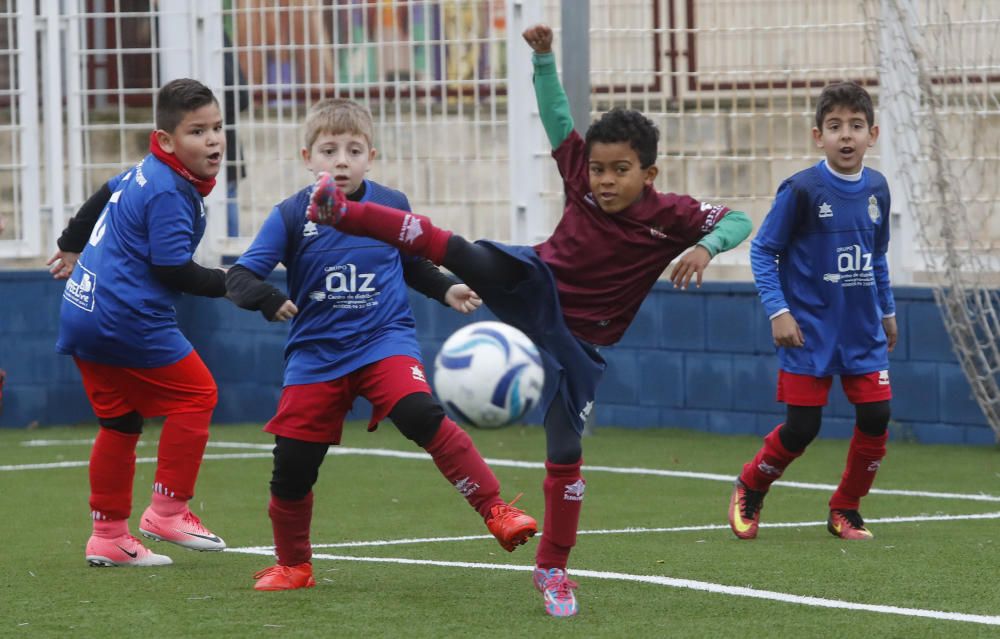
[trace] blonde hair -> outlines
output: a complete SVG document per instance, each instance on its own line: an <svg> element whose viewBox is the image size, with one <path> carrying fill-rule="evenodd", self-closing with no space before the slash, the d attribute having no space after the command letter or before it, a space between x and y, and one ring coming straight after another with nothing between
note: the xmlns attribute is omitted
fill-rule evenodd
<svg viewBox="0 0 1000 639"><path fill-rule="evenodd" d="M364 106L351 100L338 98L328 98L315 103L308 112L305 123L305 148L310 149L320 135L324 133L335 135L344 133L360 135L364 137L371 148L373 140L373 119L369 110Z"/></svg>

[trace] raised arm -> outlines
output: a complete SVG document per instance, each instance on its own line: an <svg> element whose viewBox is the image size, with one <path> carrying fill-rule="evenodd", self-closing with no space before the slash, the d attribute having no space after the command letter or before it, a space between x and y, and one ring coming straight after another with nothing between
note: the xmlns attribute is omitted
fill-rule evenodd
<svg viewBox="0 0 1000 639"><path fill-rule="evenodd" d="M552 50L553 34L550 27L540 24L529 28L521 34L534 52L532 59L534 70L533 80L536 98L542 123L552 147L557 148L571 133L574 125L567 97L559 79Z"/></svg>

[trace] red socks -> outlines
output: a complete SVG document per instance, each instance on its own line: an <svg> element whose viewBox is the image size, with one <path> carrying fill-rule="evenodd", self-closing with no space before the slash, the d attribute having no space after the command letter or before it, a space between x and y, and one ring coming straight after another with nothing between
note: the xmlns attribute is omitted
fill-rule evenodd
<svg viewBox="0 0 1000 639"><path fill-rule="evenodd" d="M425 449L430 455L441 473L484 518L488 515L491 507L502 502L499 496L500 489L499 482L478 451L468 434L449 418L445 416L438 431Z"/></svg>
<svg viewBox="0 0 1000 639"><path fill-rule="evenodd" d="M536 566L543 568L566 568L570 552L575 544L585 487L585 482L581 475L582 459L574 464L556 464L546 460L545 467L547 472L543 485L545 501L545 509L543 533L536 552Z"/></svg>
<svg viewBox="0 0 1000 639"><path fill-rule="evenodd" d="M348 202L347 212L336 226L337 229L350 234L370 237L395 246L404 253L422 256L436 264L443 262L451 232L434 226L428 217L402 211L373 203Z"/></svg>
<svg viewBox="0 0 1000 639"><path fill-rule="evenodd" d="M167 417L159 441L157 470L155 475L154 492L185 502L192 498L203 455L209 436L209 426L212 410L195 413L174 414Z"/></svg>
<svg viewBox="0 0 1000 639"><path fill-rule="evenodd" d="M764 438L762 446L752 461L745 465L739 479L751 490L762 492L767 492L771 484L781 476L787 466L805 451L801 451L794 453L787 450L780 441L779 432L781 425L775 428Z"/></svg>
<svg viewBox="0 0 1000 639"><path fill-rule="evenodd" d="M135 470L135 450L140 434L127 434L101 426L96 437L91 454L89 466L91 516L95 521L114 520L127 520L131 513L133 481Z"/></svg>
<svg viewBox="0 0 1000 639"><path fill-rule="evenodd" d="M313 493L309 492L302 500L284 500L272 495L268 509L272 525L277 563L284 566L294 566L310 561L312 555L310 537L310 531L313 508Z"/></svg>
<svg viewBox="0 0 1000 639"><path fill-rule="evenodd" d="M848 453L846 466L840 483L829 503L830 509L857 510L862 497L867 495L872 485L880 464L886 453L887 432L879 436L872 436L864 433L855 427Z"/></svg>

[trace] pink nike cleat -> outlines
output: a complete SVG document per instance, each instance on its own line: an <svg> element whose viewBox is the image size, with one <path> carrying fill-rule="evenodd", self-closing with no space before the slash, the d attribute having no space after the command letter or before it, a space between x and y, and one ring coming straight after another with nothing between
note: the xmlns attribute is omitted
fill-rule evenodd
<svg viewBox="0 0 1000 639"><path fill-rule="evenodd" d="M91 536L86 545L86 560L90 566L99 567L109 567L132 566L136 567L163 566L172 564L172 559L168 556L156 554L144 547L138 539L130 534L126 534L113 538Z"/></svg>
<svg viewBox="0 0 1000 639"><path fill-rule="evenodd" d="M145 511L142 516L139 528L140 533L146 537L158 541L167 541L189 549L201 551L220 551L225 549L226 545L223 540L202 525L200 519L186 507L182 512L176 515L167 517L156 514L151 505Z"/></svg>
<svg viewBox="0 0 1000 639"><path fill-rule="evenodd" d="M347 197L336 185L335 181L329 173L321 172L318 176L311 195L307 209L307 218L312 222L325 225L334 226L341 220L347 210Z"/></svg>

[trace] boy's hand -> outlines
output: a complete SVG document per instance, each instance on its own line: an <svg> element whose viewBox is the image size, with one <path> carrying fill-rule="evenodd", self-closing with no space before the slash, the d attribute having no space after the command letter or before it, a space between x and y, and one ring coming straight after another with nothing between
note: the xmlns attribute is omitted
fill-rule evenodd
<svg viewBox="0 0 1000 639"><path fill-rule="evenodd" d="M50 267L50 272L55 280L64 280L69 278L79 258L80 253L57 250L49 259L45 264Z"/></svg>
<svg viewBox="0 0 1000 639"><path fill-rule="evenodd" d="M312 192L307 210L307 218L315 223L333 226L337 224L346 212L347 208L347 197L336 185L330 173L320 172Z"/></svg>
<svg viewBox="0 0 1000 639"><path fill-rule="evenodd" d="M271 321L282 322L289 320L297 314L298 310L295 304L290 300L286 300L277 311Z"/></svg>
<svg viewBox="0 0 1000 639"><path fill-rule="evenodd" d="M465 284L455 284L448 289L445 296L445 302L453 309L464 314L468 314L476 310L482 305L482 301L478 294Z"/></svg>
<svg viewBox="0 0 1000 639"><path fill-rule="evenodd" d="M670 275L670 279L675 288L686 289L692 278L696 277L696 286L700 288L704 271L711 259L709 251L701 245L696 245L693 249L681 257L675 265Z"/></svg>
<svg viewBox="0 0 1000 639"><path fill-rule="evenodd" d="M798 324L790 312L786 312L772 319L772 334L775 345L781 347L788 347L796 348L804 346L804 337Z"/></svg>
<svg viewBox="0 0 1000 639"><path fill-rule="evenodd" d="M552 53L553 33L550 27L543 24L540 24L527 28L521 35L535 53L542 54Z"/></svg>
<svg viewBox="0 0 1000 639"><path fill-rule="evenodd" d="M895 316L891 317L884 317L882 320L883 327L887 338L889 352L893 351L896 345L898 338L898 330Z"/></svg>

